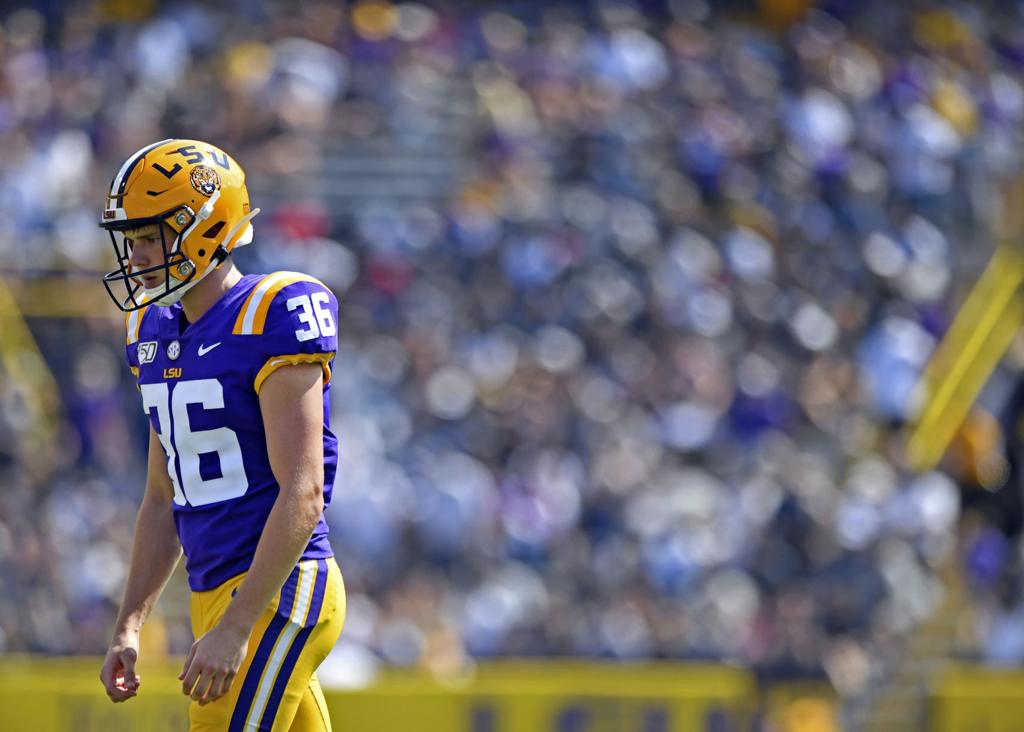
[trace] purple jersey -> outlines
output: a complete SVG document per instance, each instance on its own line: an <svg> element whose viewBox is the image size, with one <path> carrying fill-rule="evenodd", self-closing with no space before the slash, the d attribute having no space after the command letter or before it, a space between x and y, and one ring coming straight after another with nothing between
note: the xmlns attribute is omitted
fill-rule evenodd
<svg viewBox="0 0 1024 732"><path fill-rule="evenodd" d="M324 504L329 504L337 465L337 441L329 428L328 379L337 344L337 299L322 283L305 275L281 271L270 275L246 275L195 323L186 324L180 303L168 307L148 306L127 317L127 358L141 390L143 406L167 456L167 467L174 490L173 511L192 591L206 591L249 569L258 542L279 489L270 465L258 395L264 381L276 368L292 363L319 363L324 371ZM320 559L332 556L326 523L322 515L301 559Z"/></svg>

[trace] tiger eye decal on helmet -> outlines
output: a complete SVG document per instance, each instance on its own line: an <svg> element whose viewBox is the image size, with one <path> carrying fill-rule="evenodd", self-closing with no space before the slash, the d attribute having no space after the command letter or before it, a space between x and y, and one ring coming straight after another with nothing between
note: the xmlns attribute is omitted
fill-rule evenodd
<svg viewBox="0 0 1024 732"><path fill-rule="evenodd" d="M114 177L99 225L110 233L119 267L103 277L108 293L123 311L132 311L149 304L170 305L222 263L235 247L251 243L253 232L250 221L260 210L251 208L243 169L223 151L205 142L182 139L169 139L146 146L127 159ZM158 223L163 246L163 262L135 270L131 261L131 243L124 232ZM144 288L142 275L163 273L163 283ZM123 287L122 294L115 294L111 285Z"/></svg>
<svg viewBox="0 0 1024 732"><path fill-rule="evenodd" d="M213 168L203 165L198 165L192 169L190 176L191 183L194 188L205 196L210 197L217 190L221 187L221 182L217 173Z"/></svg>

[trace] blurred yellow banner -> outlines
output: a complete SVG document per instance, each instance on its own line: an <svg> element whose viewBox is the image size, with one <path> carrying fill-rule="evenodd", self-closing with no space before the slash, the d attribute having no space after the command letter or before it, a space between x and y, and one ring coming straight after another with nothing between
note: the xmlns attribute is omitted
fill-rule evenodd
<svg viewBox="0 0 1024 732"><path fill-rule="evenodd" d="M929 718L931 732L962 732L966 731L1003 732L1018 732L1022 727L1021 711L1024 707L1024 671L1017 669L999 669L970 666L953 666L940 673L934 681Z"/></svg>
<svg viewBox="0 0 1024 732"><path fill-rule="evenodd" d="M750 729L758 700L756 682L751 672L719 664L570 662L497 662L481 664L470 678L442 683L420 670L387 670L364 690L324 690L335 730L478 732L737 732ZM108 732L187 729L188 703L176 678L181 661L139 666L143 688L137 698L117 706L108 701L97 678L101 658L27 659L0 661L0 730Z"/></svg>

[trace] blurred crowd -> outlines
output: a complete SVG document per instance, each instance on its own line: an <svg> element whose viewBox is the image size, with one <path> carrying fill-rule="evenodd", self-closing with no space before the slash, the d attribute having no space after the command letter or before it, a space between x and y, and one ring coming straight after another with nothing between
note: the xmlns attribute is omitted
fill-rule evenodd
<svg viewBox="0 0 1024 732"><path fill-rule="evenodd" d="M842 694L857 694L880 673L878 665L943 599L939 570L956 554L961 512L958 484L941 472L911 475L900 450L913 384L959 301L992 250L1001 189L1020 170L1024 111L1024 11L1019 3L772 0L550 3L121 2L96 0L6 11L0 26L0 279L68 276L67 299L99 284L111 250L96 224L105 188L122 160L147 142L173 136L211 140L246 167L259 216L255 243L237 255L244 272L300 269L321 278L340 296L342 330L333 376L333 430L341 439L341 467L327 516L349 594L347 626L327 677L386 663L456 672L480 657L555 655L726 659L782 675L826 675ZM33 472L19 456L27 412L15 381L0 382L0 651L102 653L119 599L144 472L145 423L123 355L123 328L111 305L84 318L28 319L61 394L50 461ZM188 650L187 605L178 582L160 610L172 652ZM369 149L385 162L400 151L413 164L363 171L350 160ZM410 187L418 162L448 161L428 187ZM1019 550L1005 537L1000 554L976 571L999 575ZM998 618L1023 637L1022 610Z"/></svg>

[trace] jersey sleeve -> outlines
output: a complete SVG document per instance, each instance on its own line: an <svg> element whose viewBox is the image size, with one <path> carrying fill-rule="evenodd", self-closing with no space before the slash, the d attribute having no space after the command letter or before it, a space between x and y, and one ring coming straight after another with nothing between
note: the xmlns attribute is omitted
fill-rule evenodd
<svg viewBox="0 0 1024 732"><path fill-rule="evenodd" d="M282 366L304 363L317 363L323 368L324 384L328 383L331 377L331 365L337 349L338 302L333 293L321 282L305 275L294 275L279 279L280 287L266 293L266 310L262 325L259 321L261 313L257 312L253 320L254 329L262 328L258 336L259 347L253 386L258 394L267 377Z"/></svg>

